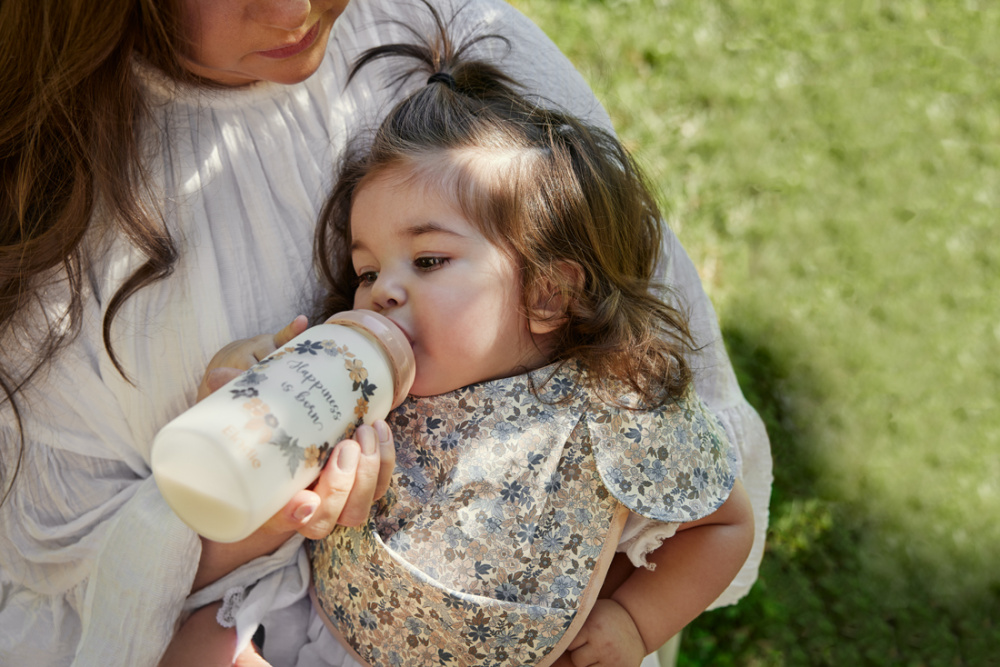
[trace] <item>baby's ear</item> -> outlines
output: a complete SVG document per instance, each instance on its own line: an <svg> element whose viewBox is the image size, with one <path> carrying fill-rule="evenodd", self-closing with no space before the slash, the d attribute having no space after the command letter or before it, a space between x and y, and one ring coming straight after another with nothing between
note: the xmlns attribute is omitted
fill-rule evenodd
<svg viewBox="0 0 1000 667"><path fill-rule="evenodd" d="M533 335L544 335L555 331L565 322L571 299L582 290L584 283L584 272L577 263L569 260L560 260L552 265L550 272L540 278L532 287L527 302L529 306L529 329Z"/></svg>

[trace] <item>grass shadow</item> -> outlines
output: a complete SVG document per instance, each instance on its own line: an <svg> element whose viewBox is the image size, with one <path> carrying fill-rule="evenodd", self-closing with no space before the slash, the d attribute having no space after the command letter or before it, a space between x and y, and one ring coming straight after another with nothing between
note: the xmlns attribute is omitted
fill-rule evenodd
<svg viewBox="0 0 1000 667"><path fill-rule="evenodd" d="M960 602L935 599L924 583L934 563L892 550L879 540L878 502L866 507L851 506L823 484L824 457L816 450L817 436L791 397L805 393L812 411L829 403L821 380L810 367L789 367L782 353L749 330L730 326L722 332L744 394L764 420L771 440L775 475L767 549L756 586L738 605L706 613L685 629L678 665L990 665L1000 644L1000 590L994 583L966 593ZM893 575L886 576L885 560L898 565ZM883 560L882 567L869 567L875 556Z"/></svg>

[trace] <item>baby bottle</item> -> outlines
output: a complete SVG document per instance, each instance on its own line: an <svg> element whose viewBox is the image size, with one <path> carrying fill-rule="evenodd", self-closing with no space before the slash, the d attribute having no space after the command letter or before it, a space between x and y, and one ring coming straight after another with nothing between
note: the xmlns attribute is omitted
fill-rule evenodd
<svg viewBox="0 0 1000 667"><path fill-rule="evenodd" d="M414 357L406 337L394 323L373 311L353 310L335 314L325 324L313 326L163 427L152 441L151 468L162 495L179 517L201 536L220 542L235 542L250 535L318 476L334 445L351 436L358 425L383 418L406 397L414 377Z"/></svg>

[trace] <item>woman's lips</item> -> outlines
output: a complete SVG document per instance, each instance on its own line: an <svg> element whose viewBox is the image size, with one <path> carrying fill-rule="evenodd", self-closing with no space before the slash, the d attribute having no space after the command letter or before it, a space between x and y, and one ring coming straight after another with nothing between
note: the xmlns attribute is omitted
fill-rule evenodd
<svg viewBox="0 0 1000 667"><path fill-rule="evenodd" d="M257 51L258 54L265 57L275 59L282 59L294 56L309 48L316 41L319 31L320 21L317 21L307 32L299 42L291 45L263 51Z"/></svg>

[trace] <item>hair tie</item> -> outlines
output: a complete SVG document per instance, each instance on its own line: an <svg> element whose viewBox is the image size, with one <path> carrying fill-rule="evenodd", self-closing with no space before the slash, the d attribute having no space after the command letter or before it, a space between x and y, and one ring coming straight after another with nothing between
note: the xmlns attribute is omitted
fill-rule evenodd
<svg viewBox="0 0 1000 667"><path fill-rule="evenodd" d="M457 88L455 79L450 73L444 72L436 72L429 77L427 81L427 85L435 83L440 83L444 84L454 92Z"/></svg>

